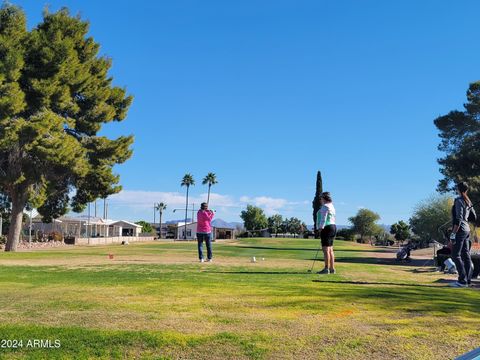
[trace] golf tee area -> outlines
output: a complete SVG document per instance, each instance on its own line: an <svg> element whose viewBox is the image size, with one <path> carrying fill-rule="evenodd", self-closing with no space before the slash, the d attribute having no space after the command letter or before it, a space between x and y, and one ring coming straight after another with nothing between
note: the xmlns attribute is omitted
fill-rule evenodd
<svg viewBox="0 0 480 360"><path fill-rule="evenodd" d="M0 254L0 289L2 304L0 315L1 359L308 359L451 359L480 346L480 296L478 279L469 289L450 288L448 284L455 276L434 272L431 249L412 254L413 262L402 264L395 263L395 249L335 240L336 274L320 275L314 273L323 268L321 250L313 272L308 273L319 244L315 239L250 238L214 243L214 259L212 263L198 263L196 242L176 242L158 241L120 246L80 246Z"/></svg>

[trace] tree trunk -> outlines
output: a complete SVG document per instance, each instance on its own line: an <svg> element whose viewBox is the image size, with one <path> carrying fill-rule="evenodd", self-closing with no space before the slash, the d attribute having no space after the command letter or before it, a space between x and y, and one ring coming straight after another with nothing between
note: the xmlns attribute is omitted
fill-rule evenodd
<svg viewBox="0 0 480 360"><path fill-rule="evenodd" d="M12 194L12 204L11 221L8 236L7 242L5 247L5 251L16 251L19 240L22 227L23 217L23 211L25 207L26 203L27 196L26 192L22 194Z"/></svg>
<svg viewBox="0 0 480 360"><path fill-rule="evenodd" d="M162 239L162 229L161 225L162 221L162 210L160 210L159 215L159 238Z"/></svg>
<svg viewBox="0 0 480 360"><path fill-rule="evenodd" d="M187 185L186 201L185 218L185 223L184 240L188 239L187 238L187 222L188 204L188 200L189 186Z"/></svg>
<svg viewBox="0 0 480 360"><path fill-rule="evenodd" d="M207 201L207 205L209 205L209 201L211 186L211 184L209 184L208 193Z"/></svg>

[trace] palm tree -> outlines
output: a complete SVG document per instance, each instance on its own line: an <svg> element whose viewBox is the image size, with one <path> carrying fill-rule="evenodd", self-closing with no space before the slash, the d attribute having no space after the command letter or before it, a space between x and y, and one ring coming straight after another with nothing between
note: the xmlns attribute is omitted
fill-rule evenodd
<svg viewBox="0 0 480 360"><path fill-rule="evenodd" d="M182 179L181 186L185 186L187 187L186 198L185 218L185 226L184 239L186 239L187 233L187 219L188 203L188 199L189 187L195 185L195 181L193 177L190 173L186 173Z"/></svg>
<svg viewBox="0 0 480 360"><path fill-rule="evenodd" d="M161 226L162 222L162 218L163 210L164 210L168 207L167 206L165 203L161 202L157 204L155 208L158 212L159 210L159 237L161 240L162 236L162 230Z"/></svg>
<svg viewBox="0 0 480 360"><path fill-rule="evenodd" d="M204 185L208 184L208 193L207 204L209 204L209 200L210 194L211 186L218 183L216 176L214 173L208 173L203 180L202 183Z"/></svg>

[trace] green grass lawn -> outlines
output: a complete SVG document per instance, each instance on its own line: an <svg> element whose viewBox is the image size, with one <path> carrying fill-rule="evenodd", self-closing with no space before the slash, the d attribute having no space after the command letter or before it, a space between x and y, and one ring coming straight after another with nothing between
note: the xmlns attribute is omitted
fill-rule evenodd
<svg viewBox="0 0 480 360"><path fill-rule="evenodd" d="M160 242L103 247L79 247L0 254L0 339L23 340L23 348L0 348L0 358L65 359L121 358L156 359L198 358L224 359L449 359L480 346L480 292L475 289L450 289L443 280L446 275L430 272L431 268L398 265L393 262L394 255L370 246L336 241L337 275L319 275L307 273L317 250L317 240L291 239L246 239L234 242L214 244L215 263L198 263L195 242ZM60 348L28 347L28 339L60 341ZM257 257L257 263L250 263L251 256ZM322 269L319 261L315 270Z"/></svg>

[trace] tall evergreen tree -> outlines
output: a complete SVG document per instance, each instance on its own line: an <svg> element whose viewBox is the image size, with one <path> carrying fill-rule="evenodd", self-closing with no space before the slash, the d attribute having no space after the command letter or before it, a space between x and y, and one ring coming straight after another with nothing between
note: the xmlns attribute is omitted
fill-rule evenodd
<svg viewBox="0 0 480 360"><path fill-rule="evenodd" d="M474 203L480 201L480 149L479 145L480 141L480 81L471 83L467 92L467 101L464 105L464 111L459 111L455 110L448 113L435 119L434 123L439 131L439 135L441 139L438 149L446 154L438 160L443 177L439 182L438 189L441 193L445 193L449 192L455 188L455 183L462 181L466 181L470 188L469 195Z"/></svg>
<svg viewBox="0 0 480 360"><path fill-rule="evenodd" d="M323 191L321 172L319 171L317 172L316 185L316 190L314 199L312 202L313 212L314 228L315 238L319 238L319 233L317 227L317 213L318 211L321 207L321 195Z"/></svg>
<svg viewBox="0 0 480 360"><path fill-rule="evenodd" d="M16 250L21 228L23 211L27 202L38 209L47 221L66 213L70 205L74 211L82 211L89 202L120 191L119 176L113 173L112 168L128 159L131 155L132 136L122 136L113 140L97 135L104 123L123 120L132 101L124 89L112 85L113 79L107 74L112 62L109 58L98 56L99 44L87 36L89 24L78 17L72 17L65 8L55 13L44 12L43 21L31 31L27 31L25 14L21 9L7 3L0 8L0 170L0 189L8 195L12 202L11 221L6 248L7 252Z"/></svg>

